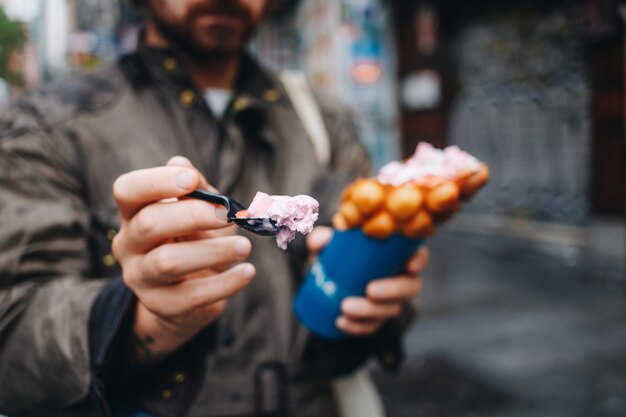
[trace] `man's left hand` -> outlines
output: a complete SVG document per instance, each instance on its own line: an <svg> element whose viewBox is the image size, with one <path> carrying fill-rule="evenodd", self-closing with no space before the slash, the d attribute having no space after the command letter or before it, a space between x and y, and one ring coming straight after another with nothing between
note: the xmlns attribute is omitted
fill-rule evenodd
<svg viewBox="0 0 626 417"><path fill-rule="evenodd" d="M402 310L404 302L420 294L422 287L421 273L427 265L429 260L429 250L423 246L407 263L405 273L392 277L377 279L368 284L365 297L354 296L345 298L341 305L342 314L337 320L336 324L339 329L352 336L369 336L375 334L389 319L399 316ZM308 236L307 245L312 253L317 253L329 242L332 235L332 228L318 227Z"/></svg>

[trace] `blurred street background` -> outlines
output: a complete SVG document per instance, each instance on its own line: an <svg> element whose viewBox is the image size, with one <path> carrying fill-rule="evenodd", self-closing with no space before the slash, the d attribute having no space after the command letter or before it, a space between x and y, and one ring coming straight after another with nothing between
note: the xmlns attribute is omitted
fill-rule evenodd
<svg viewBox="0 0 626 417"><path fill-rule="evenodd" d="M389 416L510 416L626 416L626 250L625 237L626 168L625 95L626 57L626 3L615 0L494 1L490 0L273 0L272 15L250 47L270 68L304 70L312 85L337 97L352 109L375 165L409 155L422 139L439 147L456 144L490 165L493 178L486 188L429 242L433 260L426 276L420 319L408 334L406 368L392 377L374 370ZM124 0L0 0L0 109L30 88L99 67L134 49L140 32L139 19Z"/></svg>

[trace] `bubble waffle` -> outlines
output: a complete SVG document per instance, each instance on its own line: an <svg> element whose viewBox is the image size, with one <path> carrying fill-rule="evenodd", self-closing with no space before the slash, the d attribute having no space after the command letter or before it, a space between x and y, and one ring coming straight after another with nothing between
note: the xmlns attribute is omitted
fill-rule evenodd
<svg viewBox="0 0 626 417"><path fill-rule="evenodd" d="M420 143L414 156L403 163L393 162L383 167L377 178L359 179L345 189L338 212L333 218L333 226L340 231L361 227L366 236L385 239L397 232L411 239L430 236L435 233L435 226L451 218L461 208L461 202L473 196L489 179L488 166L454 146L441 151L425 143Z"/></svg>

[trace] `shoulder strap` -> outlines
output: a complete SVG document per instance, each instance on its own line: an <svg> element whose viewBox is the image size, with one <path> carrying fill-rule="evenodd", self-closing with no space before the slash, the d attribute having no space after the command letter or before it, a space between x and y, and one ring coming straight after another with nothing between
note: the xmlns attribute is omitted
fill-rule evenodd
<svg viewBox="0 0 626 417"><path fill-rule="evenodd" d="M280 75L280 79L292 104L306 131L311 141L318 159L322 166L328 166L331 155L330 141L326 127L323 120L319 106L313 96L305 77L301 72L283 71ZM363 367L352 374L333 380L331 384L331 388L338 405L340 416L345 417L385 417L385 412L380 397L366 367Z"/></svg>
<svg viewBox="0 0 626 417"><path fill-rule="evenodd" d="M291 102L307 133L311 141L317 157L319 161L324 167L330 163L331 155L330 141L326 127L323 120L319 106L314 98L309 86L303 73L294 71L284 71L280 73L280 79Z"/></svg>

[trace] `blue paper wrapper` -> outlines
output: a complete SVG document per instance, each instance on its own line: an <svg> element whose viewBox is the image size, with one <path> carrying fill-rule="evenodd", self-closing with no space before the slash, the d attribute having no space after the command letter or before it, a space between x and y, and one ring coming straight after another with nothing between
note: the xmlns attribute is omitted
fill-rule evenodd
<svg viewBox="0 0 626 417"><path fill-rule="evenodd" d="M338 329L335 323L340 314L340 306L343 299L348 296L363 296L368 283L374 279L396 275L404 269L407 262L421 244L424 239L409 239L401 235L394 235L387 239L377 239L366 236L359 228L346 231L335 231L331 241L311 266L294 300L294 310L300 322L312 332L324 338L334 340L344 339L348 336Z"/></svg>

